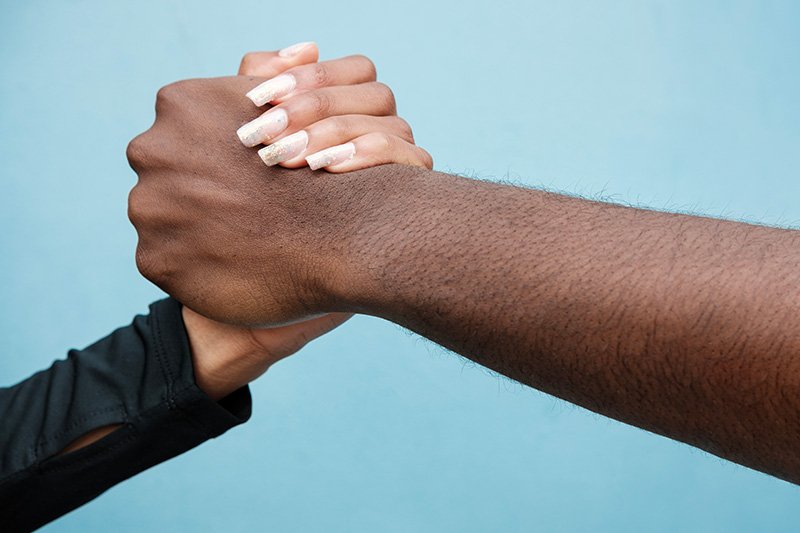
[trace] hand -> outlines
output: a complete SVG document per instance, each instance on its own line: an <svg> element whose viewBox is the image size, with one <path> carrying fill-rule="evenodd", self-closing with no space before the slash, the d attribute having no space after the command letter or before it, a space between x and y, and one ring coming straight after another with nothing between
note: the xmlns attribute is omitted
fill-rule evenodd
<svg viewBox="0 0 800 533"><path fill-rule="evenodd" d="M406 121L397 116L394 96L389 88L376 81L376 67L368 58L356 55L317 64L318 52L315 43L301 43L277 52L253 52L244 57L239 71L240 75L258 75L271 78L249 91L247 95L258 107L271 102L275 106L253 121L242 126L237 132L245 146L270 145L258 151L267 166L279 164L290 169L309 165L314 169L324 168L331 172L346 172L387 163L398 163L432 168L433 162L428 152L416 146L411 128Z"/></svg>
<svg viewBox="0 0 800 533"><path fill-rule="evenodd" d="M332 314L284 327L261 329L238 328L210 320L184 307L183 319L190 342L196 385L214 400L219 400L259 377L274 363L298 351L309 342L334 329L351 317L347 314ZM56 455L64 455L85 447L99 440L119 428L121 424L110 424L92 430L71 442Z"/></svg>
<svg viewBox="0 0 800 533"><path fill-rule="evenodd" d="M199 388L217 401L259 377L274 363L298 351L307 343L337 327L350 318L349 314L329 314L287 326L262 329L253 329L231 326L208 319L184 306L183 318L190 341L196 381Z"/></svg>
<svg viewBox="0 0 800 533"><path fill-rule="evenodd" d="M211 318L244 325L260 325L286 323L333 310L353 280L349 259L356 253L352 239L365 219L377 216L386 197L402 186L403 167L392 167L383 172L357 172L321 179L306 169L291 171L265 167L254 151L243 147L233 132L256 113L256 108L243 95L261 81L238 77L180 82L161 89L157 101L157 116L153 127L130 143L127 157L141 178L129 197L129 214L140 236L136 262L145 276L191 308ZM327 113L321 108L318 121L332 117L353 94L346 91L331 97ZM354 85L355 95L364 88Z"/></svg>
<svg viewBox="0 0 800 533"><path fill-rule="evenodd" d="M183 311L184 324L191 344L194 369L198 386L214 399L220 399L259 377L275 362L299 351L305 344L337 327L350 318L350 314L328 314L286 326L270 328L244 328L213 321L184 306ZM315 62L319 56L315 43L301 43L278 52L265 52L246 55L241 62L239 74L272 77L295 65Z"/></svg>

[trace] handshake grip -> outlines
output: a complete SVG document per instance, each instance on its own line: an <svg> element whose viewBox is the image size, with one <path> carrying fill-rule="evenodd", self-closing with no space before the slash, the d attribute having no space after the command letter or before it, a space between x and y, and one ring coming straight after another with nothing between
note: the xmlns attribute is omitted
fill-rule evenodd
<svg viewBox="0 0 800 533"><path fill-rule="evenodd" d="M312 315L320 297L314 291L317 276L325 276L325 262L316 258L325 250L323 224L332 224L334 217L321 216L321 197L330 198L332 181L318 180L308 168L290 171L279 167L265 167L255 151L242 145L235 133L242 122L254 118L259 112L244 95L252 83L243 77L180 81L159 90L154 126L131 141L126 154L139 179L129 195L129 217L139 235L135 262L145 277L189 307L212 319L243 325L282 323Z"/></svg>
<svg viewBox="0 0 800 533"><path fill-rule="evenodd" d="M255 150L243 145L235 132L244 124L261 113L245 95L254 83L244 76L182 81L163 87L157 95L156 119L152 127L132 140L127 149L128 160L140 179L129 194L129 217L139 236L135 259L142 275L193 310L215 320L237 325L256 326L285 324L328 312L351 312L353 298L367 276L364 239L375 233L370 227L380 224L386 203L407 195L411 187L411 166L390 165L339 174L316 172L307 167L288 169L278 166L265 166Z"/></svg>
<svg viewBox="0 0 800 533"><path fill-rule="evenodd" d="M300 43L276 52L253 52L244 56L238 76L180 81L158 91L154 126L130 142L126 156L140 179L129 195L129 217L139 236L136 257L138 269L148 279L192 309L208 317L233 324L252 326L283 324L328 312L346 310L365 268L356 264L365 247L363 241L367 225L379 223L381 206L407 188L408 166L432 169L431 155L416 145L410 125L397 115L395 96L389 87L377 81L376 65L360 54L319 63L316 43Z"/></svg>

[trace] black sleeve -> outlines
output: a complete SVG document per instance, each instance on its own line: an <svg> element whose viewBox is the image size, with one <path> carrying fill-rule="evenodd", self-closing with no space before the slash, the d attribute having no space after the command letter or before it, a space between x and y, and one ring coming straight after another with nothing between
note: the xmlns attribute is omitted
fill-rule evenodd
<svg viewBox="0 0 800 533"><path fill-rule="evenodd" d="M151 304L149 316L137 316L131 325L120 329L86 349L70 351L67 359L57 361L49 368L12 387L0 389L0 531L28 531L39 527L91 500L114 485L148 468L182 453L249 419L252 399L246 386L217 403L195 385L188 339L183 324L180 304L171 298ZM70 442L96 428L112 424L123 424L120 428L95 443L68 454L56 455Z"/></svg>

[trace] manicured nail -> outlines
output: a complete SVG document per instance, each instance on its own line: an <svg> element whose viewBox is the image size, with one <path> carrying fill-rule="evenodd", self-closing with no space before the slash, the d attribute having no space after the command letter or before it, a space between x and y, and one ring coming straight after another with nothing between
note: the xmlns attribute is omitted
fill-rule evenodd
<svg viewBox="0 0 800 533"><path fill-rule="evenodd" d="M291 92L296 86L296 80L294 76L290 74L282 74L262 83L247 93L246 96L254 102L257 106L261 106L280 97L285 96Z"/></svg>
<svg viewBox="0 0 800 533"><path fill-rule="evenodd" d="M352 142L328 148L310 155L305 158L308 163L311 170L315 170L341 163L354 157L356 151L355 146Z"/></svg>
<svg viewBox="0 0 800 533"><path fill-rule="evenodd" d="M301 154L306 148L308 144L308 136L305 130L301 130L259 150L258 154L267 166L273 166L277 164L293 158Z"/></svg>
<svg viewBox="0 0 800 533"><path fill-rule="evenodd" d="M267 112L261 116L242 126L237 130L237 134L244 145L248 147L253 147L270 139L281 133L288 126L288 116L285 110L279 108Z"/></svg>
<svg viewBox="0 0 800 533"><path fill-rule="evenodd" d="M282 49L277 54L282 57L291 57L296 55L308 47L315 44L314 42L311 41L307 42L303 42L291 45Z"/></svg>

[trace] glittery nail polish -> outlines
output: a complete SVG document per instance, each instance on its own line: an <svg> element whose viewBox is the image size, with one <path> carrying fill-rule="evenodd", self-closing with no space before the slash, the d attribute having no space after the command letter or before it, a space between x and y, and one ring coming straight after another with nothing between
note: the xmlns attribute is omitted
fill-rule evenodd
<svg viewBox="0 0 800 533"><path fill-rule="evenodd" d="M307 42L301 42L284 48L279 51L278 55L282 57L291 57L296 55L311 45L316 44L312 41Z"/></svg>
<svg viewBox="0 0 800 533"><path fill-rule="evenodd" d="M310 155L305 158L311 170L315 170L341 163L354 157L356 150L355 145L351 142L340 145L334 146Z"/></svg>
<svg viewBox="0 0 800 533"><path fill-rule="evenodd" d="M274 137L284 131L288 125L288 116L285 110L278 108L267 112L261 116L242 126L237 130L237 134L242 143L248 147L252 147L264 142Z"/></svg>
<svg viewBox="0 0 800 533"><path fill-rule="evenodd" d="M306 148L308 144L308 136L305 130L301 130L259 150L258 154L267 166L272 166L300 155Z"/></svg>
<svg viewBox="0 0 800 533"><path fill-rule="evenodd" d="M262 83L248 92L246 96L258 106L261 106L276 99L287 95L295 89L296 85L296 80L294 76L290 74L282 74Z"/></svg>

